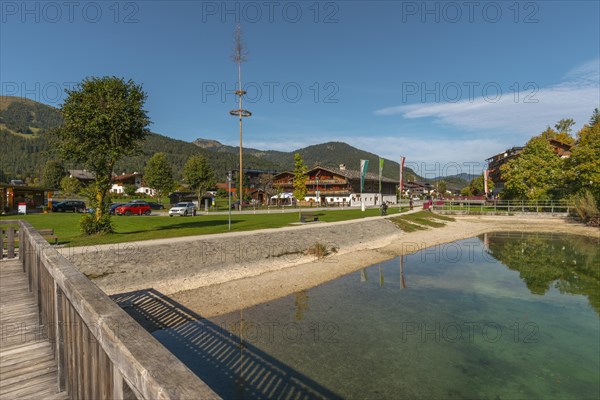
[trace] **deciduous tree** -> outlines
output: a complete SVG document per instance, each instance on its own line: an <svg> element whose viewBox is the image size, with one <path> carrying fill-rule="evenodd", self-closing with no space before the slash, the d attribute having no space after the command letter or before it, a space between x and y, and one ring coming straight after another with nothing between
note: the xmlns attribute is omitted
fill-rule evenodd
<svg viewBox="0 0 600 400"><path fill-rule="evenodd" d="M155 154L147 161L144 173L144 180L147 186L153 188L156 192L159 203L162 196L167 194L174 190L175 184L172 167L168 161L165 153L160 152Z"/></svg>
<svg viewBox="0 0 600 400"><path fill-rule="evenodd" d="M147 127L150 122L144 107L146 96L141 86L130 80L115 77L85 78L74 90L66 90L67 96L61 110L64 121L63 125L57 129L58 146L64 158L80 164L95 174L94 195L89 200L95 211L94 216L84 215L81 225L85 234L113 232L108 211L108 195L111 185L111 179L115 163L124 156L131 156L137 152L141 143L149 133Z"/></svg>
<svg viewBox="0 0 600 400"><path fill-rule="evenodd" d="M66 170L60 162L52 160L46 162L43 172L43 176L42 181L44 186L51 188L60 188L62 178L66 175Z"/></svg>
<svg viewBox="0 0 600 400"><path fill-rule="evenodd" d="M307 176L306 177L307 168L304 164L302 157L299 153L295 153L294 158L295 163L293 185L293 194L294 198L298 201L298 205L300 206L300 202L304 200L306 196L307 192L306 182Z"/></svg>
<svg viewBox="0 0 600 400"><path fill-rule="evenodd" d="M131 197L135 195L137 188L135 185L131 184L125 184L123 187L123 191L126 196Z"/></svg>
<svg viewBox="0 0 600 400"><path fill-rule="evenodd" d="M571 118L567 118L569 119L562 119L555 124L555 127L559 134L560 133L564 133L569 134L572 130L573 125L575 125L575 121Z"/></svg>
<svg viewBox="0 0 600 400"><path fill-rule="evenodd" d="M543 134L532 138L526 145L518 157L509 161L500 168L505 187L504 191L505 197L533 200L547 200L561 196L565 180L564 163L555 153Z"/></svg>
<svg viewBox="0 0 600 400"><path fill-rule="evenodd" d="M474 178L470 181L469 185L461 190L461 195L466 196L472 196L481 195L485 194L484 179L483 174ZM493 181L488 177L488 189L491 193L495 187Z"/></svg>
<svg viewBox="0 0 600 400"><path fill-rule="evenodd" d="M61 190L65 196L71 196L78 193L81 189L81 185L78 179L68 176L64 176L60 182L60 186Z"/></svg>
<svg viewBox="0 0 600 400"><path fill-rule="evenodd" d="M447 184L444 180L437 182L437 190L438 194L442 195L442 196L446 194L447 188Z"/></svg>
<svg viewBox="0 0 600 400"><path fill-rule="evenodd" d="M586 125L577 133L577 140L575 145L572 149L572 155L567 161L569 182L571 183L571 190L580 194L588 190L592 193L598 203L600 204L600 122L592 126Z"/></svg>
<svg viewBox="0 0 600 400"><path fill-rule="evenodd" d="M195 191L198 199L198 207L200 207L202 196L215 185L214 172L211 167L206 158L200 155L196 155L189 158L183 169L183 176L185 181L191 190Z"/></svg>

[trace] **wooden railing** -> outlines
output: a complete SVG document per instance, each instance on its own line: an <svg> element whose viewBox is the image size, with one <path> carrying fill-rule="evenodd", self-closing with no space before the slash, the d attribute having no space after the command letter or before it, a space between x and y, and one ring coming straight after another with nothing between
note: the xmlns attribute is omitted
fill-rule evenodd
<svg viewBox="0 0 600 400"><path fill-rule="evenodd" d="M52 345L59 372L57 384L59 391L67 391L72 399L194 399L219 398L214 392L74 266L47 242L25 221L1 221L3 225L18 225L19 249L18 254L29 280L29 286L35 297L39 308L39 323L47 332Z"/></svg>
<svg viewBox="0 0 600 400"><path fill-rule="evenodd" d="M478 200L434 200L432 205L434 210L449 213L465 213L469 214L474 213L505 214L524 213L547 214L555 214L568 215L574 206L573 202L565 200L531 201L523 200L498 200L494 201Z"/></svg>
<svg viewBox="0 0 600 400"><path fill-rule="evenodd" d="M4 221L0 221L0 260L7 258L11 259L16 257L16 251L15 240L18 234L18 223L15 221L6 221L2 220Z"/></svg>

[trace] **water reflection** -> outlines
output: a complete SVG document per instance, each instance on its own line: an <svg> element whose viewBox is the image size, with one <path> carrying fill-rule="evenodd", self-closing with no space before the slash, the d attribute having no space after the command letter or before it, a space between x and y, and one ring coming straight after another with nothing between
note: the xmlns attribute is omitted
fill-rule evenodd
<svg viewBox="0 0 600 400"><path fill-rule="evenodd" d="M302 320L305 312L309 309L308 303L308 299L307 290L302 290L295 293L295 308L296 306L295 320L298 321Z"/></svg>
<svg viewBox="0 0 600 400"><path fill-rule="evenodd" d="M600 314L600 253L598 249L599 241L588 237L545 234L499 233L491 233L480 237L491 255L512 270L518 271L522 279L533 294L542 295L549 291L551 287L558 289L561 293L586 296L591 306Z"/></svg>
<svg viewBox="0 0 600 400"><path fill-rule="evenodd" d="M355 398L366 399L537 398L600 398L600 328L598 316L598 241L572 236L506 234L490 234L429 249L368 267L330 282L273 301L206 320L152 290L119 295L114 299L145 325L169 349L224 398Z"/></svg>
<svg viewBox="0 0 600 400"><path fill-rule="evenodd" d="M183 362L218 394L225 399L279 398L284 399L335 399L339 396L301 373L254 346L251 341L256 339L257 326L244 318L244 310L236 313L239 320L225 326L221 326L203 318L154 289L149 289L110 296L118 304Z"/></svg>

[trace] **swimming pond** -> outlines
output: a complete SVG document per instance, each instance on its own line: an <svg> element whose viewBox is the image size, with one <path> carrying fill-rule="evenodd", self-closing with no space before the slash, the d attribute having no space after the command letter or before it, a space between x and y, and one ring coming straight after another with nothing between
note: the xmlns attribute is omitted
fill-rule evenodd
<svg viewBox="0 0 600 400"><path fill-rule="evenodd" d="M438 246L371 266L324 284L263 304L211 319L194 319L170 328L156 330L153 334L224 398L434 398L438 399L473 398L513 399L522 398L598 398L600 394L600 254L597 240L579 236L509 233L496 233Z"/></svg>

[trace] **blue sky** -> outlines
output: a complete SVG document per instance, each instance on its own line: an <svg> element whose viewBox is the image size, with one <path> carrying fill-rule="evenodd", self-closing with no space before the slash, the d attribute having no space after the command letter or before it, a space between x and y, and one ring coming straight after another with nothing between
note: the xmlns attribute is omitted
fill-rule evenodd
<svg viewBox="0 0 600 400"><path fill-rule="evenodd" d="M600 10L598 1L478 1L468 2L356 1L236 2L154 1L38 2L2 1L1 6L0 49L0 78L2 94L27 97L59 107L64 95L59 91L88 76L117 75L142 83L148 95L147 107L155 132L187 141L202 137L233 145L239 142L237 120L227 114L235 105L236 65L230 60L235 24L240 21L249 55L242 72L249 98L244 106L255 114L244 125L244 146L288 151L311 144L339 140L395 160L402 154L419 170L440 168L451 164L478 163L510 146L519 145L562 118L575 118L578 130L600 104Z"/></svg>

